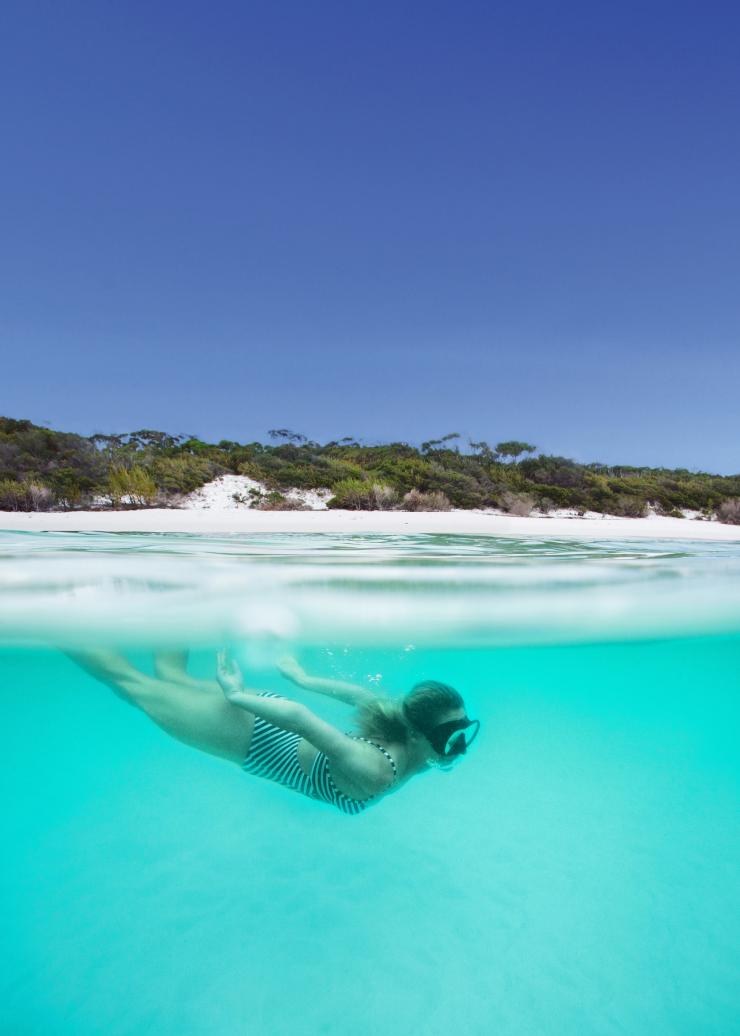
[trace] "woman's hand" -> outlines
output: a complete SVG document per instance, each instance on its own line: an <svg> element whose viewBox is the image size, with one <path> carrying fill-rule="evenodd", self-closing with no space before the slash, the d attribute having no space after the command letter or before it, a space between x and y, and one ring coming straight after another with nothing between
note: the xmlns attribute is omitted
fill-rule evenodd
<svg viewBox="0 0 740 1036"><path fill-rule="evenodd" d="M285 656L278 661L277 666L278 670L283 677L296 684L301 685L307 675L305 671L294 657L290 656Z"/></svg>
<svg viewBox="0 0 740 1036"><path fill-rule="evenodd" d="M230 658L226 650L220 650L217 656L217 664L216 677L227 700L231 701L242 693L244 689L241 671L236 661Z"/></svg>

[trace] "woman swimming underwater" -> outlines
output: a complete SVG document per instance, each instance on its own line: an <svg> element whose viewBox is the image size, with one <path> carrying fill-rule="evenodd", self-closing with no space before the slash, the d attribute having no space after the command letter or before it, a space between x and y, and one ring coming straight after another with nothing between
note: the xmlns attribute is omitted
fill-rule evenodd
<svg viewBox="0 0 740 1036"><path fill-rule="evenodd" d="M332 804L346 814L356 814L431 767L448 770L460 760L478 732L479 722L467 718L463 700L455 689L435 681L420 682L399 702L378 696L368 689L349 683L307 675L295 659L285 658L278 667L284 677L298 686L356 707L360 734L344 733L301 703L274 694L245 688L239 666L222 651L217 658L216 681L195 679L187 674L187 654L179 651L155 654L155 678L143 673L118 653L103 651L69 653L78 665L113 689L118 696L140 709L169 735L204 752L230 760L249 773L272 780L316 800Z"/></svg>

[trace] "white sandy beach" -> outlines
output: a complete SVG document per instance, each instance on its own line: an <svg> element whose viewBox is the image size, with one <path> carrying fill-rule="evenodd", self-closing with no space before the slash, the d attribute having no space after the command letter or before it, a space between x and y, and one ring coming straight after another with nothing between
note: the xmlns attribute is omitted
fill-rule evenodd
<svg viewBox="0 0 740 1036"><path fill-rule="evenodd" d="M354 534L375 533L408 535L425 533L517 537L552 537L614 539L642 538L740 541L740 527L717 522L663 517L635 518L601 517L518 517L478 511L463 511L418 513L391 511L366 512L333 510L271 512L248 509L179 509L56 512L52 513L0 512L0 530L65 532L76 531L219 534L311 533Z"/></svg>
<svg viewBox="0 0 740 1036"><path fill-rule="evenodd" d="M265 492L265 486L245 476L226 475L211 481L182 500L180 508L47 512L0 512L0 531L117 532L219 534L240 533L425 534L590 538L660 538L729 541L740 541L740 526L699 519L698 512L687 512L687 518L669 518L653 514L645 518L625 518L588 513L584 518L562 509L549 515L519 517L492 510L454 510L446 512L362 511L326 509L329 490L289 490L285 495L305 505L309 510L263 511L248 505L250 491Z"/></svg>

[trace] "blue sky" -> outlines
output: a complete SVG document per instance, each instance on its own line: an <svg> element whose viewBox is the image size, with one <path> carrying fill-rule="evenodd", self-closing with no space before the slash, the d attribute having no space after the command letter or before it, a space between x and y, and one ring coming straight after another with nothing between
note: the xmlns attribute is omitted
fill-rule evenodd
<svg viewBox="0 0 740 1036"><path fill-rule="evenodd" d="M333 2L10 2L0 13L0 105L2 109L0 276L0 412L87 434L147 427L248 441L284 425L321 440L343 436L416 442L454 430L477 439L525 438L547 451L586 460L683 466L730 473L740 471L737 405L740 382L740 7L729 3Z"/></svg>

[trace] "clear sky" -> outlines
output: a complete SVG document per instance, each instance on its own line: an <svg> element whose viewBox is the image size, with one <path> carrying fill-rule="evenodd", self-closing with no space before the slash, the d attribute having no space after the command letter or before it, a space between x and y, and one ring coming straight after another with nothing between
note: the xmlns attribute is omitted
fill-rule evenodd
<svg viewBox="0 0 740 1036"><path fill-rule="evenodd" d="M0 412L87 434L144 427L246 441L284 425L321 440L350 435L369 441L400 439L416 442L452 431L493 442L515 437L581 460L684 466L728 473L740 472L740 5L714 2L545 2L344 0L241 2L5 0L0 10L0 205Z"/></svg>

